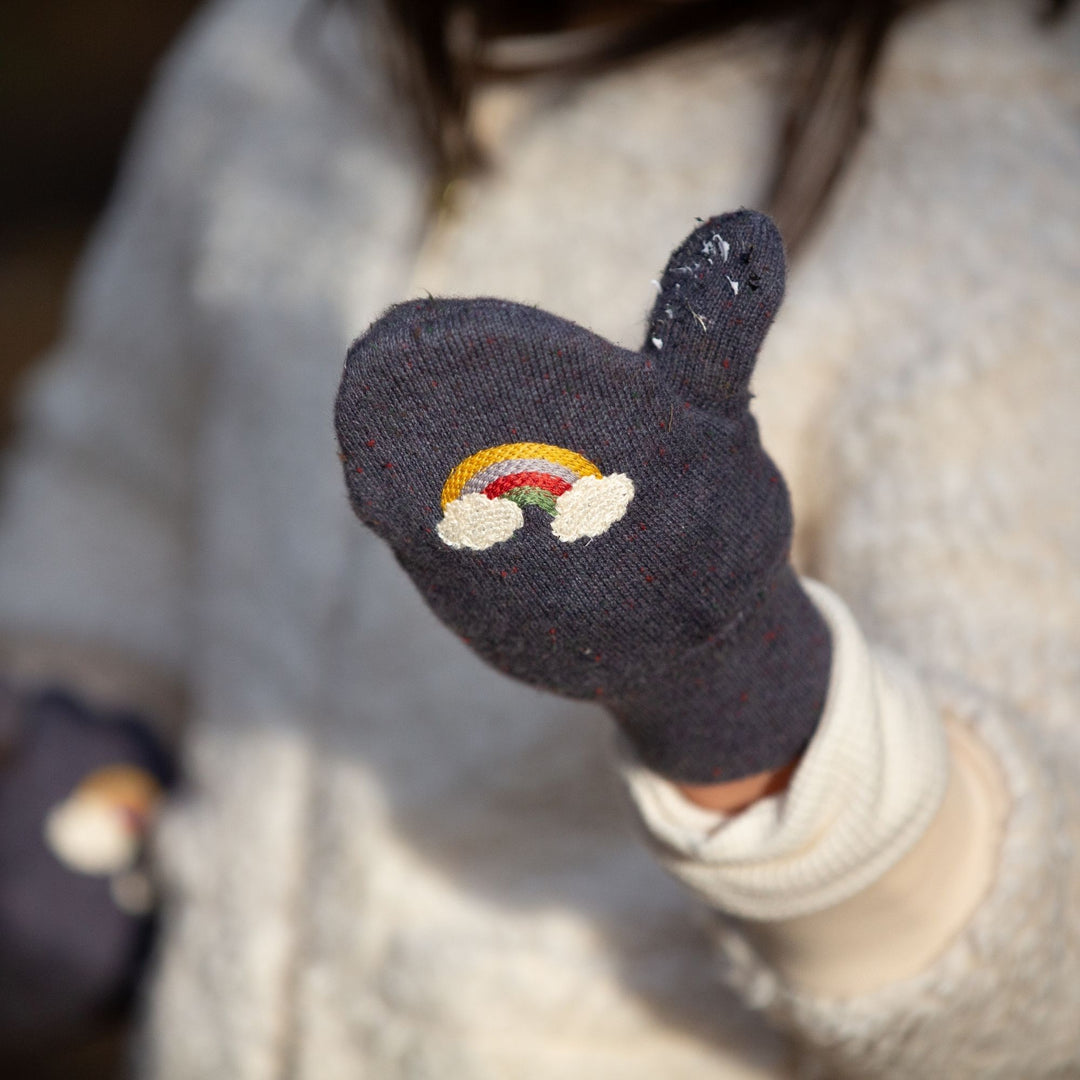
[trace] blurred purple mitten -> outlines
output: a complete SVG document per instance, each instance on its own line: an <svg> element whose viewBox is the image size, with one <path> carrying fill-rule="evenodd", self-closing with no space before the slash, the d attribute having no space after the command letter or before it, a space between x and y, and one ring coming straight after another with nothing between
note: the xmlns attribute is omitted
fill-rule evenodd
<svg viewBox="0 0 1080 1080"><path fill-rule="evenodd" d="M6 723L5 751L0 758L0 1047L25 1046L40 1041L74 1036L121 1004L134 986L144 961L152 925L152 896L142 866L143 842L159 796L173 780L170 762L148 727L136 716L99 714L68 693L51 689L20 695L4 684L1 695Z"/></svg>

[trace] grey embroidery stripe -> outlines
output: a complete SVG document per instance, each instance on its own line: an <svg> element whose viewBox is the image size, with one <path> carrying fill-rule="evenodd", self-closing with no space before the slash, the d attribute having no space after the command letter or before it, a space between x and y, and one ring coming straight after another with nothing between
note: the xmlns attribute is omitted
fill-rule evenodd
<svg viewBox="0 0 1080 1080"><path fill-rule="evenodd" d="M483 469L468 480L462 490L462 494L481 492L494 480L500 477L525 472L536 472L558 476L573 485L579 478L579 474L567 467L544 459L512 459L495 463Z"/></svg>

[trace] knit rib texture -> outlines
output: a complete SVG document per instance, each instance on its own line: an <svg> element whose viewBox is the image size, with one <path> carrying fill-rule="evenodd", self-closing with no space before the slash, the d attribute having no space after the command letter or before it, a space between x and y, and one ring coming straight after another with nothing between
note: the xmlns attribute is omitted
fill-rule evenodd
<svg viewBox="0 0 1080 1080"><path fill-rule="evenodd" d="M857 894L898 862L926 831L945 795L950 767L944 726L911 671L895 656L870 650L846 604L819 583L806 582L807 591L829 624L833 643L832 677L824 716L787 790L732 816L709 811L688 803L672 785L643 768L632 747L625 751L623 774L650 840L668 869L714 906L732 915L759 920L780 920L821 911Z"/></svg>

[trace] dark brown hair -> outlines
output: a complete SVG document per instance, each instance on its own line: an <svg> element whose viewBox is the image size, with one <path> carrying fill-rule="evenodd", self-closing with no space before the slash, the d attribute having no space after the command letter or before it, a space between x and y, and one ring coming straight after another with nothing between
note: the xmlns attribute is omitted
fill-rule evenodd
<svg viewBox="0 0 1080 1080"><path fill-rule="evenodd" d="M484 164L470 132L470 105L477 86L488 80L518 78L550 71L586 74L599 71L681 40L724 33L749 24L775 24L786 36L792 53L780 131L763 206L778 221L790 250L796 250L813 226L856 147L866 123L873 81L891 28L905 11L928 0L614 0L383 0L392 28L391 68L399 88L411 102L432 163L437 189L444 190L449 181ZM574 30L586 48L565 50L555 59L541 55L509 64L498 60L499 41ZM1070 0L1044 0L1044 15L1051 20L1062 13Z"/></svg>

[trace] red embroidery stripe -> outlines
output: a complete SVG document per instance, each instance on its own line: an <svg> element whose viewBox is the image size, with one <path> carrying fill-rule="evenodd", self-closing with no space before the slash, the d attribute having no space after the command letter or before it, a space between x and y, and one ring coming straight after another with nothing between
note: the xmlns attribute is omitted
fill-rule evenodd
<svg viewBox="0 0 1080 1080"><path fill-rule="evenodd" d="M549 474L534 472L520 472L496 478L483 490L489 499L495 499L518 487L525 486L537 487L550 492L553 496L558 497L569 489L572 485L562 478Z"/></svg>

